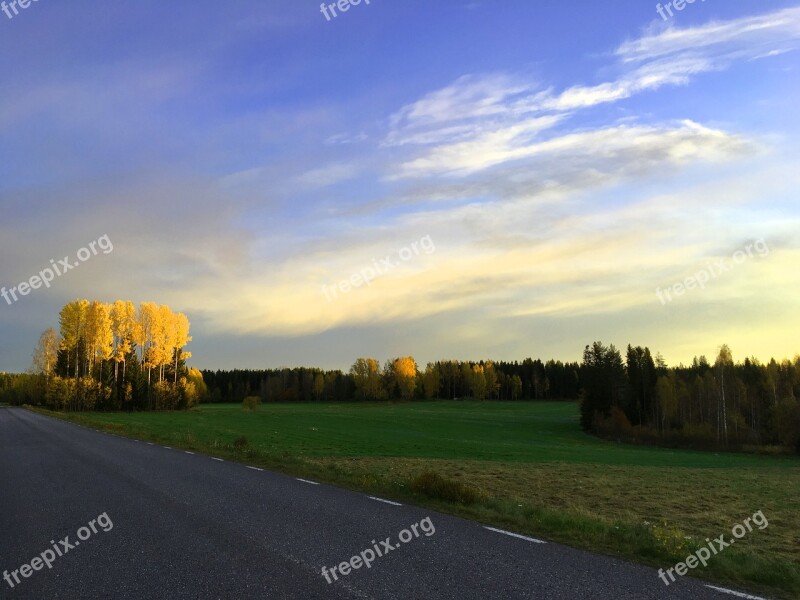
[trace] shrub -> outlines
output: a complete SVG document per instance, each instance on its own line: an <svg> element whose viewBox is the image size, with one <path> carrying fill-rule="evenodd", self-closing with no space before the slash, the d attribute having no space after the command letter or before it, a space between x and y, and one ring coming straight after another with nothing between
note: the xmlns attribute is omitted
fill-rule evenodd
<svg viewBox="0 0 800 600"><path fill-rule="evenodd" d="M167 381L160 381L153 385L152 401L154 410L173 410L177 409L180 402L180 392L177 386L171 382Z"/></svg>
<svg viewBox="0 0 800 600"><path fill-rule="evenodd" d="M596 422L595 429L601 436L615 437L620 436L627 440L632 436L633 428L625 413L615 406L611 408L609 416L604 419L600 419Z"/></svg>
<svg viewBox="0 0 800 600"><path fill-rule="evenodd" d="M250 396L243 399L242 405L244 410L250 412L256 411L261 403L261 398L258 396Z"/></svg>
<svg viewBox="0 0 800 600"><path fill-rule="evenodd" d="M418 476L412 480L410 487L413 492L419 493L432 498L454 503L471 504L479 500L480 497L477 491L455 480L448 479L432 471L428 471Z"/></svg>
<svg viewBox="0 0 800 600"><path fill-rule="evenodd" d="M658 545L665 550L672 556L684 556L690 550L689 538L681 531L677 527L671 526L664 522L663 525L655 524L652 527L652 534Z"/></svg>

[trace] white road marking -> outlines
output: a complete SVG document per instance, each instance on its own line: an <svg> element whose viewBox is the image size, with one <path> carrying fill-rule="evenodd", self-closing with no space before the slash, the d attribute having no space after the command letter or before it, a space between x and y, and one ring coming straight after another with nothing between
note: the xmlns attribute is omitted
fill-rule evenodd
<svg viewBox="0 0 800 600"><path fill-rule="evenodd" d="M540 544L546 544L546 542L544 541L522 535L486 526L484 526L485 529L513 537Z"/></svg>
<svg viewBox="0 0 800 600"><path fill-rule="evenodd" d="M263 469L257 467L251 466L248 465L247 468L258 471L263 471Z"/></svg>
<svg viewBox="0 0 800 600"><path fill-rule="evenodd" d="M167 446L163 446L163 448L168 449L172 449L172 448Z"/></svg>
<svg viewBox="0 0 800 600"><path fill-rule="evenodd" d="M147 442L147 444L152 446L153 445L155 444L151 442Z"/></svg>
<svg viewBox="0 0 800 600"><path fill-rule="evenodd" d="M765 598L757 596L750 595L745 593L738 592L724 588L708 585L704 586L723 593L728 594L749 600L766 600Z"/></svg>
<svg viewBox="0 0 800 600"><path fill-rule="evenodd" d="M189 451L185 451L185 453L190 455L194 455L194 453Z"/></svg>
<svg viewBox="0 0 800 600"><path fill-rule="evenodd" d="M220 458L214 457L212 457L212 461L213 460L221 462L224 462L224 460Z"/></svg>
<svg viewBox="0 0 800 600"><path fill-rule="evenodd" d="M319 485L319 483L307 480L300 478L296 478L296 480L302 482L313 485Z"/></svg>
<svg viewBox="0 0 800 600"><path fill-rule="evenodd" d="M369 499L376 501L381 502L395 506L402 506L402 504L388 500L382 499L377 497L369 496Z"/></svg>

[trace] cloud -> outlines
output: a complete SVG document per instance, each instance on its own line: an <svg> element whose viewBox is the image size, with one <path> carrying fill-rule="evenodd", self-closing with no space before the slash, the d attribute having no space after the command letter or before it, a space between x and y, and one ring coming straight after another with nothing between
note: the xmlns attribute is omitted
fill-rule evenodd
<svg viewBox="0 0 800 600"><path fill-rule="evenodd" d="M307 171L299 176L297 180L303 188L313 189L326 187L352 179L360 172L359 166L355 164L341 163L336 163Z"/></svg>
<svg viewBox="0 0 800 600"><path fill-rule="evenodd" d="M720 60L757 54L763 52L765 46L781 46L790 42L796 42L800 36L800 8L795 7L759 15L744 17L729 21L713 22L700 26L684 28L676 28L670 27L665 30L656 31L624 43L617 48L615 55L625 63L633 63L668 58L673 59L677 56L692 53L706 55Z"/></svg>
<svg viewBox="0 0 800 600"><path fill-rule="evenodd" d="M342 145L355 144L363 142L369 138L368 134L364 132L360 132L360 133L353 135L345 133L336 134L328 137L325 141L326 145Z"/></svg>
<svg viewBox="0 0 800 600"><path fill-rule="evenodd" d="M777 55L787 51L786 45L800 39L800 9L789 9L763 15L687 29L671 28L623 43L613 54L622 73L617 79L593 85L577 84L558 93L505 74L465 75L446 87L426 95L393 114L384 145L422 147L416 157L405 160L392 177L401 178L439 174L463 175L511 161L553 151L562 152L570 146L577 150L583 141L594 149L593 140L609 138L606 134L620 132L628 143L637 143L630 138L638 133L644 136L642 143L646 145L652 140L652 132L645 129L609 129L542 139L543 132L577 118L579 112L605 104L613 104L642 93L655 91L664 86L688 85L698 74L728 68L732 61ZM723 132L684 127L685 140L678 131L666 136L677 144L676 150L692 145L697 158L709 156L720 158L722 145L737 146L736 134L728 134L730 144L722 143ZM705 142L711 144L706 153L698 147Z"/></svg>
<svg viewBox="0 0 800 600"><path fill-rule="evenodd" d="M507 111L510 100L531 91L530 85L512 81L509 76L501 74L464 75L449 86L433 92L397 111L390 119L390 131L384 142L387 145L403 145L409 143L433 143L470 130L466 124L451 128L447 124L457 121L468 121L503 116ZM439 136L435 136L430 128L440 131Z"/></svg>
<svg viewBox="0 0 800 600"><path fill-rule="evenodd" d="M476 140L438 147L426 155L401 165L399 177L414 177L436 175L466 175L512 161L541 157L557 160L563 157L570 161L578 157L591 157L599 161L614 156L626 160L635 160L637 156L658 156L662 162L678 165L694 160L714 161L740 157L753 151L755 146L742 137L717 130L710 129L688 120L678 126L644 127L617 126L583 132L571 133L545 140L534 140L536 134L560 121L555 117L545 117L488 134Z"/></svg>

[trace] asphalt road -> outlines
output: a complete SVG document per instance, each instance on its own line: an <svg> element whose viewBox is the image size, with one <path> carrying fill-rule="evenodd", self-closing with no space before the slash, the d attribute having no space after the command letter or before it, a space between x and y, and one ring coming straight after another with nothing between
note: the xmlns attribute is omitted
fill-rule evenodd
<svg viewBox="0 0 800 600"><path fill-rule="evenodd" d="M101 433L18 409L0 408L0 570L7 571L14 587L0 578L0 598L66 599L81 598L184 599L371 599L581 599L638 600L661 598L694 600L736 598L688 578L666 587L652 569L550 543L539 543L488 529L477 523L411 506L389 504L358 493L195 454ZM376 556L372 563L334 579L329 570L368 549ZM51 549L51 568L38 560L23 573L20 567ZM402 531L407 543L396 544ZM331 584L321 573L327 567ZM391 551L381 544L388 537ZM385 554L379 558L373 544Z"/></svg>

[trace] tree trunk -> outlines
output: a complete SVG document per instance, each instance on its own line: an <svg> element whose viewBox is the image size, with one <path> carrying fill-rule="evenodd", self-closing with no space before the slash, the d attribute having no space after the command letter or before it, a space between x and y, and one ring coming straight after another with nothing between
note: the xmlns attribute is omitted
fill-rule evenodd
<svg viewBox="0 0 800 600"><path fill-rule="evenodd" d="M727 446L728 440L727 420L726 401L725 393L724 376L724 367L723 369L721 381L722 385L722 405L723 423L724 437L725 443Z"/></svg>

